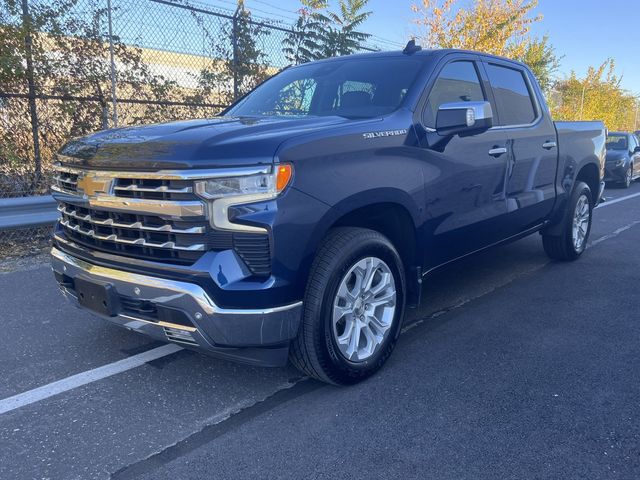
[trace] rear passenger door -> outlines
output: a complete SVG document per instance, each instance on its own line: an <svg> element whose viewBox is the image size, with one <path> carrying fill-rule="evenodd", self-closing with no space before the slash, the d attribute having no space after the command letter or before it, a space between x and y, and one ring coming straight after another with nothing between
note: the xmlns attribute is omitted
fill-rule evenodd
<svg viewBox="0 0 640 480"><path fill-rule="evenodd" d="M486 59L483 63L491 86L496 106L494 130L500 130L506 134L508 152L506 178L506 205L512 234L518 233L541 223L551 211L555 198L555 183L558 153L556 130L535 82L528 70L516 64L496 59Z"/></svg>

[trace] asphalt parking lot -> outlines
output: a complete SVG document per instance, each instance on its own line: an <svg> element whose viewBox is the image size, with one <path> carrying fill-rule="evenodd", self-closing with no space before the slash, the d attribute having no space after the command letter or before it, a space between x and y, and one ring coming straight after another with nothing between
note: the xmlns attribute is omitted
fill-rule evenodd
<svg viewBox="0 0 640 480"><path fill-rule="evenodd" d="M589 249L579 261L569 264L548 262L538 235L476 255L442 269L426 279L423 307L413 312L392 358L382 372L360 385L341 389L305 379L293 368L262 369L233 364L157 343L104 322L68 305L58 292L48 265L36 264L0 275L0 304L3 308L0 354L0 479L354 478L515 479L629 479L640 478L640 325L639 304L640 183L628 190L614 189L605 192L609 201L596 210Z"/></svg>

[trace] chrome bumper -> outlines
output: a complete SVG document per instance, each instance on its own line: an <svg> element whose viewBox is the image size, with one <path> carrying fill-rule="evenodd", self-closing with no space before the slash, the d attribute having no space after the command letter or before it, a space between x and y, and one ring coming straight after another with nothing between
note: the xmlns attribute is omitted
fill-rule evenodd
<svg viewBox="0 0 640 480"><path fill-rule="evenodd" d="M64 295L75 304L79 304L77 295L73 288L75 278L98 284L110 284L121 298L149 303L166 310L180 312L180 318L185 321L174 322L163 319L138 316L124 309L119 310L113 317L91 312L123 327L145 334L154 338L178 343L222 357L254 364L277 366L287 363L288 343L297 333L302 311L302 302L274 308L260 309L225 309L218 307L207 293L198 285L132 273L91 264L70 255L54 247L52 251L52 267Z"/></svg>

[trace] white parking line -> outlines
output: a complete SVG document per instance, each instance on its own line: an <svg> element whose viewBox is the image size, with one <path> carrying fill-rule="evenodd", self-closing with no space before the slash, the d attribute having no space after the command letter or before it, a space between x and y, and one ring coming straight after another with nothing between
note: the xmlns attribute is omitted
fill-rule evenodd
<svg viewBox="0 0 640 480"><path fill-rule="evenodd" d="M617 236L621 233L628 230L637 225L640 224L640 219L615 230L611 233L594 240L588 244L588 248L594 246L604 241Z"/></svg>
<svg viewBox="0 0 640 480"><path fill-rule="evenodd" d="M610 200L605 201L604 203L600 203L596 208L601 208L605 207L636 197L640 196L640 193L637 193L629 195L623 197L617 198Z"/></svg>
<svg viewBox="0 0 640 480"><path fill-rule="evenodd" d="M168 344L127 358L59 380L43 386L0 400L0 414L2 414L76 388L86 384L112 376L140 366L146 363L182 350L182 347L174 344Z"/></svg>

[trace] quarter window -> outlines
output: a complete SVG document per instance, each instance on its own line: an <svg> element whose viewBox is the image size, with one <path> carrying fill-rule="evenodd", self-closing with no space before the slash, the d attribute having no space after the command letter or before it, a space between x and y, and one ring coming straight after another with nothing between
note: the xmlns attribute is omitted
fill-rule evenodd
<svg viewBox="0 0 640 480"><path fill-rule="evenodd" d="M514 125L522 125L531 123L536 119L536 114L531 94L524 76L524 72L516 69L500 66L493 64L487 64L487 73L492 86L499 117L499 124L503 126Z"/></svg>
<svg viewBox="0 0 640 480"><path fill-rule="evenodd" d="M430 127L435 127L435 122L438 109L442 104L456 102L484 101L485 99L477 72L473 62L467 61L456 61L446 65L440 73L428 97L425 115L425 124Z"/></svg>

